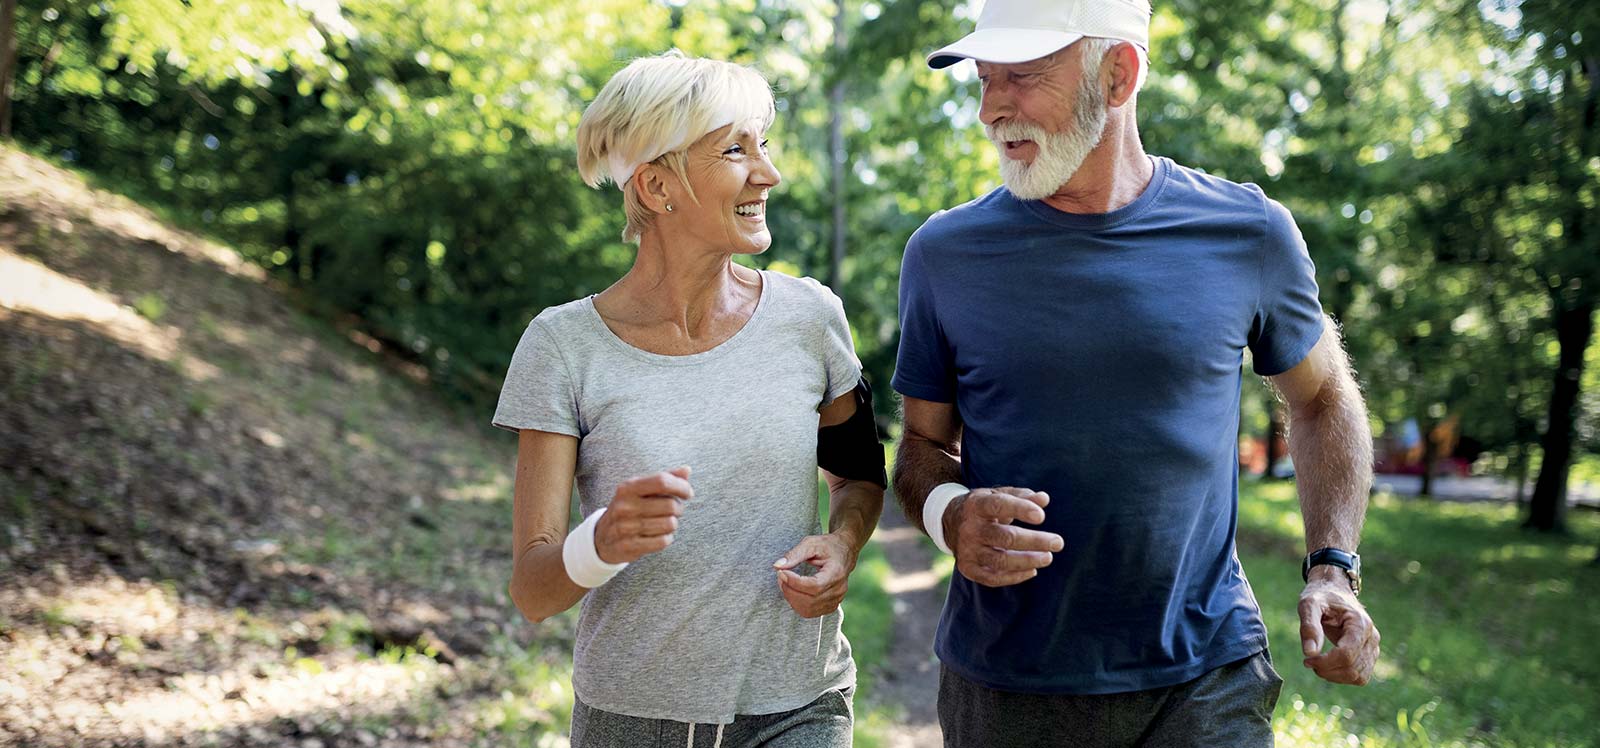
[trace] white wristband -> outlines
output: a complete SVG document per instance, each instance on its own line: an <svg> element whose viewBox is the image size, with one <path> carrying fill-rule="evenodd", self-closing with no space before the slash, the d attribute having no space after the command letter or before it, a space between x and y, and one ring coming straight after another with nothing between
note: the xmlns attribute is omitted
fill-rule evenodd
<svg viewBox="0 0 1600 748"><path fill-rule="evenodd" d="M592 589L605 583L626 567L627 563L606 563L598 556L593 535L597 522L607 509L603 507L589 516L568 535L563 545L562 556L566 572L572 581L582 587Z"/></svg>
<svg viewBox="0 0 1600 748"><path fill-rule="evenodd" d="M923 523L928 535L939 549L947 554L954 554L944 538L943 517L950 503L956 498L969 492L969 488L954 482L939 485L930 492L923 506Z"/></svg>

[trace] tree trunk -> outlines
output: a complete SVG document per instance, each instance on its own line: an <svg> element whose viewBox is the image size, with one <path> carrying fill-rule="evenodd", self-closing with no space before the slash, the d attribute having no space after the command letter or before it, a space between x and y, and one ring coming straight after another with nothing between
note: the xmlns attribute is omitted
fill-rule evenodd
<svg viewBox="0 0 1600 748"><path fill-rule="evenodd" d="M1527 478L1531 459L1526 445L1521 445L1517 447L1518 454L1512 467L1512 473L1516 480L1515 493L1515 505L1520 515L1527 500L1526 491Z"/></svg>
<svg viewBox="0 0 1600 748"><path fill-rule="evenodd" d="M16 70L16 45L15 34L16 0L0 0L0 140L11 140L11 108Z"/></svg>
<svg viewBox="0 0 1600 748"><path fill-rule="evenodd" d="M829 96L829 149L833 204L831 254L828 277L829 286L837 293L842 292L842 265L845 254L846 220L845 191L847 158L843 135L843 120L845 103L845 90L843 64L845 48L845 0L836 0L833 46L834 56L832 68L834 79Z"/></svg>
<svg viewBox="0 0 1600 748"><path fill-rule="evenodd" d="M1526 523L1528 527L1549 532L1565 532L1567 483L1573 448L1573 430L1580 390L1584 354L1593 332L1594 301L1589 301L1570 308L1563 308L1557 298L1558 311L1556 321L1559 361L1554 380L1548 414L1548 426L1543 439L1543 460L1532 498L1530 513Z"/></svg>
<svg viewBox="0 0 1600 748"><path fill-rule="evenodd" d="M1437 424L1426 418L1420 418L1419 424L1422 440L1423 451L1421 461L1421 480L1418 497L1431 497L1434 466L1437 456L1437 450L1433 438L1433 430Z"/></svg>

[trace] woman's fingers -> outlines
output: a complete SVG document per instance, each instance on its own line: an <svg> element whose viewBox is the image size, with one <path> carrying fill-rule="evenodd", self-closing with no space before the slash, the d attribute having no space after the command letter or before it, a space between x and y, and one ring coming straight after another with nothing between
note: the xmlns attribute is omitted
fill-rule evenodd
<svg viewBox="0 0 1600 748"><path fill-rule="evenodd" d="M602 556L632 562L645 555L663 550L673 542L683 511L683 502L693 498L693 490L688 481L690 469L686 466L630 478L618 486L606 514L596 528L595 541L597 551L603 550Z"/></svg>
<svg viewBox="0 0 1600 748"><path fill-rule="evenodd" d="M693 499L693 489L687 478L688 468L679 468L672 471L662 471L629 479L618 486L616 493L617 498L632 497L664 496L685 500Z"/></svg>
<svg viewBox="0 0 1600 748"><path fill-rule="evenodd" d="M650 517L643 517L632 520L632 534L641 537L651 537L675 533L678 526L678 520L676 516L652 516Z"/></svg>
<svg viewBox="0 0 1600 748"><path fill-rule="evenodd" d="M837 610L847 591L845 583L830 585L815 593L802 589L796 585L811 579L788 571L779 571L778 578L780 591L792 609L804 618L814 618Z"/></svg>

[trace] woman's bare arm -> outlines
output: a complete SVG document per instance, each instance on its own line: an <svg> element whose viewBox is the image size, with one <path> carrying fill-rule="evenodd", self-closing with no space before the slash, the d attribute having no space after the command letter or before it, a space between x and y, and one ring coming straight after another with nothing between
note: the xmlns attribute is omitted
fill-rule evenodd
<svg viewBox="0 0 1600 748"><path fill-rule="evenodd" d="M566 536L579 439L568 435L525 429L519 432L519 446L514 487L513 546L513 571L509 591L514 604L529 621L538 622L568 609L581 600L587 589L576 584L567 576L562 559L562 544Z"/></svg>

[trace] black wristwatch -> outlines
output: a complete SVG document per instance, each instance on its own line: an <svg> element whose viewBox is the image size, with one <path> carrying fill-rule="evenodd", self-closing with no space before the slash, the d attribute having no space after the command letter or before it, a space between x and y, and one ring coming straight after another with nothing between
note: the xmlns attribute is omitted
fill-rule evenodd
<svg viewBox="0 0 1600 748"><path fill-rule="evenodd" d="M1359 596L1361 589L1361 565L1359 555L1330 547L1320 549L1307 555L1303 561L1302 570L1303 581L1309 581L1309 573L1312 567L1320 565L1330 565L1344 569L1354 595Z"/></svg>

